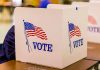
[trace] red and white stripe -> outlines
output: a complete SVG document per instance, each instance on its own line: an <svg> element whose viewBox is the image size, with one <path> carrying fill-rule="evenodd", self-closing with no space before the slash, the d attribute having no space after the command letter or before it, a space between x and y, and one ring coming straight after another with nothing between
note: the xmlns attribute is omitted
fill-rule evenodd
<svg viewBox="0 0 100 70"><path fill-rule="evenodd" d="M37 37L42 39L43 40L47 40L47 36L45 32L43 31L41 27L36 27L36 25L34 30L26 30L27 34L28 37L33 36L37 36Z"/></svg>
<svg viewBox="0 0 100 70"><path fill-rule="evenodd" d="M81 36L81 34L80 30L78 26L75 26L75 29L71 31L70 32L70 38L72 38L74 36L79 36L77 37Z"/></svg>
<svg viewBox="0 0 100 70"><path fill-rule="evenodd" d="M81 33L80 30L78 26L75 26L75 35L79 37L80 35L81 37Z"/></svg>

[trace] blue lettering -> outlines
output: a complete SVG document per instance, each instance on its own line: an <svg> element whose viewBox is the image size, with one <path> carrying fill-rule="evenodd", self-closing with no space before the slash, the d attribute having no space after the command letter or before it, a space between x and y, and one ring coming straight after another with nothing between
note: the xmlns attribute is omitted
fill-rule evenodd
<svg viewBox="0 0 100 70"><path fill-rule="evenodd" d="M84 38L80 39L81 45L83 45L83 39Z"/></svg>
<svg viewBox="0 0 100 70"><path fill-rule="evenodd" d="M43 43L43 48L44 46L43 50L46 51L46 48L48 44Z"/></svg>
<svg viewBox="0 0 100 70"><path fill-rule="evenodd" d="M88 29L88 31L93 32L95 32L100 33L100 27L93 27L89 26Z"/></svg>
<svg viewBox="0 0 100 70"><path fill-rule="evenodd" d="M74 48L78 47L78 45L77 41L74 41L73 44L74 44Z"/></svg>
<svg viewBox="0 0 100 70"><path fill-rule="evenodd" d="M52 48L52 44L48 44L48 50L46 51L52 52L53 51Z"/></svg>
<svg viewBox="0 0 100 70"><path fill-rule="evenodd" d="M42 44L40 43L36 43L38 44L37 47L38 50L42 50Z"/></svg>
<svg viewBox="0 0 100 70"><path fill-rule="evenodd" d="M33 42L34 48L35 50L37 47L37 42Z"/></svg>
<svg viewBox="0 0 100 70"><path fill-rule="evenodd" d="M73 42L74 48L76 48L83 45L83 38L78 40L77 40Z"/></svg>
<svg viewBox="0 0 100 70"><path fill-rule="evenodd" d="M34 49L41 50L45 51L52 52L52 46L53 48L52 44L41 43L37 42L33 42Z"/></svg>

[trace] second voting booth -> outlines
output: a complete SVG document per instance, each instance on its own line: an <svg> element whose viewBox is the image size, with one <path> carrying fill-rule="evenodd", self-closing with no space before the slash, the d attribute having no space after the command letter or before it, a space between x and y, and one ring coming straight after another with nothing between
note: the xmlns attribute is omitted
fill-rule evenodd
<svg viewBox="0 0 100 70"><path fill-rule="evenodd" d="M90 4L89 2L89 7L88 20L89 20L88 27L88 41L98 43L100 43L100 38L99 40L100 36L100 2L91 2Z"/></svg>
<svg viewBox="0 0 100 70"><path fill-rule="evenodd" d="M18 61L30 63L42 65L56 68L60 68L61 69L81 59L86 57L87 55L87 49L86 32L86 28L85 24L87 24L87 11L85 11L85 7L77 7L79 8L74 7L70 7L63 9L53 9L49 8L47 9L29 8L24 8L18 7L20 8L16 8L14 12L14 16L15 30L15 36L16 54L16 60Z"/></svg>
<svg viewBox="0 0 100 70"><path fill-rule="evenodd" d="M99 40L100 36L100 13L99 15L100 11L100 1L98 0L99 1L95 0L90 0L89 4L88 2L73 2L73 5L78 6L83 6L87 5L88 7L88 23L86 27L87 27L87 41L96 43L100 43L100 38Z"/></svg>

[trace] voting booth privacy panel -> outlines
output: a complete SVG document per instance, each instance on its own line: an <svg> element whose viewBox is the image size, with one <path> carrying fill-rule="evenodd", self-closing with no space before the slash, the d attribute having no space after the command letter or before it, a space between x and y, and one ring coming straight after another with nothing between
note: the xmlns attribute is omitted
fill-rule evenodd
<svg viewBox="0 0 100 70"><path fill-rule="evenodd" d="M90 2L89 3L83 2L73 2L73 5L77 6L81 6L86 5L88 6L88 18L87 31L87 40L90 42L100 43L100 38L99 40L100 36L100 13L99 15L100 11L100 1L90 0Z"/></svg>
<svg viewBox="0 0 100 70"><path fill-rule="evenodd" d="M16 8L14 12L14 18L13 18L15 25L15 34L16 56L16 60L24 62L37 64L52 67L59 68L61 69L85 57L86 57L87 53L87 48L86 37L86 29L84 25L83 27L83 23L86 24L87 22L86 18L87 16L85 9L86 8L79 8L78 12L77 10L76 12L75 8L69 7L71 8L66 8L65 10L61 9L48 9L28 8L24 8L18 7L20 8ZM83 14L81 13L84 12Z"/></svg>
<svg viewBox="0 0 100 70"><path fill-rule="evenodd" d="M100 36L100 2L96 3L95 2L91 2L89 5L89 9L88 22L89 20L88 27L88 41L99 43L100 43L100 38L99 40Z"/></svg>

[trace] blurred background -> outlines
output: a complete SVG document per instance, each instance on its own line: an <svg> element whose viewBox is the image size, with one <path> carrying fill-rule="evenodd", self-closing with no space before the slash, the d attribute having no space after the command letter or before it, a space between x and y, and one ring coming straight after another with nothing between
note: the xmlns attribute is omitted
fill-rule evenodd
<svg viewBox="0 0 100 70"><path fill-rule="evenodd" d="M46 2L56 4L71 4L72 1L83 1L87 2L90 0L4 0L0 0L0 43L3 43L3 40L5 36L7 31L8 31L11 26L13 22L12 21L13 11L15 7L20 6L25 7L23 6L34 7L41 7L42 4L42 7L44 3L42 2L44 1L46 4Z"/></svg>

